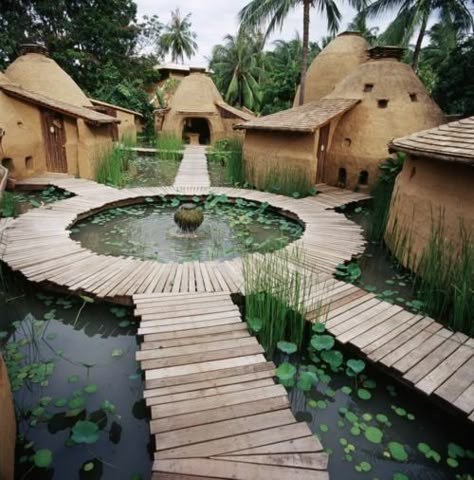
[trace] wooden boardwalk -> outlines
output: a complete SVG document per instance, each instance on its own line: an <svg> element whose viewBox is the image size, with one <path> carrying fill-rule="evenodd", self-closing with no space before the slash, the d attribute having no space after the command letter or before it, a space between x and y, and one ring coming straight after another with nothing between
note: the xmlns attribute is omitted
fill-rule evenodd
<svg viewBox="0 0 474 480"><path fill-rule="evenodd" d="M306 423L297 422L290 409L285 388L274 383L274 364L265 360L263 349L254 337L250 336L245 325L241 320L239 309L232 301L229 292L220 293L135 295L136 315L141 317L139 333L143 338L137 357L145 374L145 396L147 404L151 409L151 433L155 436L156 450L153 470L155 479L227 479L252 480L268 478L286 480L292 478L314 480L328 479L327 466L328 459L319 441L311 432Z"/></svg>
<svg viewBox="0 0 474 480"><path fill-rule="evenodd" d="M460 333L454 333L431 318L411 313L396 305L376 298L376 296L350 284L332 279L315 286L308 304L323 307L324 313L321 317L321 310L307 316L309 321L317 320L316 316L325 320L327 329L340 343L349 345L374 364L384 367L394 376L415 389L439 402L447 405L461 415L474 422L474 339Z"/></svg>
<svg viewBox="0 0 474 480"><path fill-rule="evenodd" d="M177 189L185 191L191 187L201 187L210 188L210 180L207 167L206 148L205 146L191 146L189 145L185 147L183 159L181 161L179 169L173 186Z"/></svg>

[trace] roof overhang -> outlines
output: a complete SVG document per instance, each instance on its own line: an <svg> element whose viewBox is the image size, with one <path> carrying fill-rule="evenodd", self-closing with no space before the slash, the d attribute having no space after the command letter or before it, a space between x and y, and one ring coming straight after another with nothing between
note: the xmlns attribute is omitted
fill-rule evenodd
<svg viewBox="0 0 474 480"><path fill-rule="evenodd" d="M121 123L119 119L106 115L100 113L86 107L82 107L70 104L44 96L40 94L29 91L17 86L8 84L1 84L0 88L5 94L18 99L22 101L55 111L66 116L74 118L80 118L89 124L98 125L104 125L114 123Z"/></svg>
<svg viewBox="0 0 474 480"><path fill-rule="evenodd" d="M113 104L108 103L103 101L91 98L88 99L95 105L107 107L120 111L127 113L132 114L136 116L143 117L141 113Z"/></svg>

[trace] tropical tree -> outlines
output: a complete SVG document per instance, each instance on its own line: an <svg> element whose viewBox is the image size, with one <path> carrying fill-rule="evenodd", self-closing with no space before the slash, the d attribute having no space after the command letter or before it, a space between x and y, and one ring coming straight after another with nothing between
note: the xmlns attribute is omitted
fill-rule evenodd
<svg viewBox="0 0 474 480"><path fill-rule="evenodd" d="M243 28L248 28L252 29L259 28L266 26L266 36L272 33L277 28L282 26L286 18L291 11L300 6L303 6L303 45L301 59L301 83L299 103L303 105L304 99L306 70L308 63L310 12L311 8L317 8L322 15L326 18L330 33L334 33L338 31L341 14L338 8L336 0L251 0L239 13L239 19ZM348 0L351 5L359 9L365 5L365 0Z"/></svg>
<svg viewBox="0 0 474 480"><path fill-rule="evenodd" d="M416 33L416 43L414 49L412 61L412 67L416 70L418 65L423 42L429 21L436 18L442 21L449 21L457 25L461 32L469 32L473 26L473 17L467 6L470 0L374 0L364 10L369 17L375 17L397 10L396 17L381 36L381 40L385 43L397 44L407 46L412 38Z"/></svg>
<svg viewBox="0 0 474 480"><path fill-rule="evenodd" d="M367 12L363 10L356 15L353 20L349 23L347 28L349 31L353 31L358 32L366 39L369 44L374 45L376 42L379 31L379 27L369 27L367 24Z"/></svg>
<svg viewBox="0 0 474 480"><path fill-rule="evenodd" d="M179 8L177 8L171 12L171 20L165 27L164 32L161 36L159 43L160 52L165 55L171 52L171 61L177 63L180 59L183 64L185 57L190 58L196 53L198 46L195 40L197 36L196 33L191 31L192 24L191 21L191 13L189 13L183 17L180 12Z"/></svg>
<svg viewBox="0 0 474 480"><path fill-rule="evenodd" d="M262 94L259 82L263 74L262 63L262 50L263 44L262 37L253 35L245 31L240 31L236 36L228 35L223 39L227 42L223 45L216 45L213 49L209 67L214 73L216 85L223 94L227 102L234 105L243 106L255 111L259 111L262 101Z"/></svg>

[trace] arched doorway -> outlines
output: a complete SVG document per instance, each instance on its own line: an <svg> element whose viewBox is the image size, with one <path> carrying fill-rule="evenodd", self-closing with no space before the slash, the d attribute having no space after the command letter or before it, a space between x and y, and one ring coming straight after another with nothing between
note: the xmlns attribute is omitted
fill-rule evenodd
<svg viewBox="0 0 474 480"><path fill-rule="evenodd" d="M198 117L189 117L184 119L183 126L182 136L186 143L195 144L207 145L211 143L211 134L209 122L206 118Z"/></svg>

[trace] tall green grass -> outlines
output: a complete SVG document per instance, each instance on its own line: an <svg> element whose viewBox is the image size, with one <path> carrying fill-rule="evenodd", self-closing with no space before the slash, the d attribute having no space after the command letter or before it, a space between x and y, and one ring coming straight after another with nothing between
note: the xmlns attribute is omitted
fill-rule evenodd
<svg viewBox="0 0 474 480"><path fill-rule="evenodd" d="M243 186L245 182L245 174L243 161L242 142L240 139L231 138L227 138L215 142L214 146L208 153L208 161L220 162L224 169L224 180L226 184Z"/></svg>
<svg viewBox="0 0 474 480"><path fill-rule="evenodd" d="M371 224L368 233L369 238L374 241L382 241L388 221L390 206L396 178L402 169L405 155L399 152L396 158L390 158L379 166L380 174L371 192L372 198Z"/></svg>
<svg viewBox="0 0 474 480"><path fill-rule="evenodd" d="M311 302L311 289L314 282L313 276L308 273L304 274L294 267L303 263L301 251L296 247L271 254L247 256L244 260L245 317L250 331L256 334L259 341L269 356L272 356L279 341L289 341L301 347L303 342L306 323L306 315L315 309Z"/></svg>
<svg viewBox="0 0 474 480"><path fill-rule="evenodd" d="M155 142L155 147L157 150L157 157L161 160L170 160L177 161L181 160L183 155L184 144L183 139L172 134L160 133Z"/></svg>
<svg viewBox="0 0 474 480"><path fill-rule="evenodd" d="M314 187L314 183L308 175L308 172L304 168L289 166L285 168L271 169L267 171L263 178L261 186L262 189L269 192L289 196L296 198L305 197L309 195L313 195L317 192Z"/></svg>
<svg viewBox="0 0 474 480"><path fill-rule="evenodd" d="M403 259L403 263L416 273L414 277L414 291L417 299L423 302L423 310L431 316L454 330L463 332L470 336L474 336L474 238L469 234L464 225L460 223L458 236L459 240L456 245L449 238L446 234L444 220L444 213L440 212L436 218L432 215L432 225L428 245L423 251L415 255L412 238L405 229L395 224L389 241L392 245L392 250L397 258Z"/></svg>
<svg viewBox="0 0 474 480"><path fill-rule="evenodd" d="M14 194L9 192L5 191L2 196L0 200L0 211L2 217L14 217L16 213L17 209L17 203Z"/></svg>
<svg viewBox="0 0 474 480"><path fill-rule="evenodd" d="M136 153L120 145L114 145L112 149L101 153L96 161L95 178L98 183L104 184L116 187L124 186L126 174L129 168L131 162L135 157Z"/></svg>

